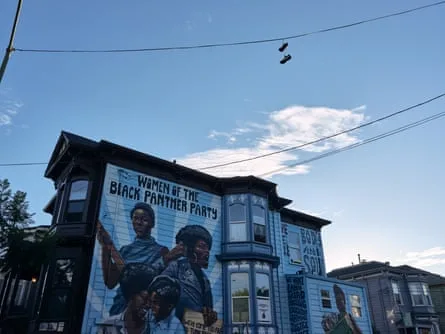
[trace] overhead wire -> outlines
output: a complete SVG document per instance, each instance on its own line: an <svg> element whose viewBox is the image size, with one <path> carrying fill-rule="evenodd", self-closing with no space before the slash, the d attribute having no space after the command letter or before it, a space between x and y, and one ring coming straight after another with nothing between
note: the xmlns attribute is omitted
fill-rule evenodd
<svg viewBox="0 0 445 334"><path fill-rule="evenodd" d="M436 96L423 101L416 104L390 114L384 116L369 122L363 123L355 127L351 128L335 133L331 135L319 138L315 140L298 145L279 150L264 154L253 157L229 162L210 166L196 169L199 171L241 163L258 159L294 150L299 149L304 147L322 142L333 138L377 123L395 116L408 111L414 109L432 102L445 96L445 92ZM23 163L0 163L0 167L25 166L46 165L48 162L27 162Z"/></svg>
<svg viewBox="0 0 445 334"><path fill-rule="evenodd" d="M360 142L348 145L338 149L333 150L323 154L318 155L312 158L311 158L279 168L257 175L257 177L263 177L280 172L284 171L288 169L313 162L318 160L356 148L360 146L365 145L378 140L409 130L409 129L417 127L445 116L445 112L441 112L408 124L392 130L364 140Z"/></svg>
<svg viewBox="0 0 445 334"><path fill-rule="evenodd" d="M351 23L298 34L273 38L235 42L219 43L178 46L147 48L114 49L43 49L21 48L15 48L14 51L26 52L49 53L116 53L139 52L148 52L165 51L198 49L247 45L256 44L270 43L279 41L296 39L313 35L320 34L352 27L393 17L404 15L425 9L434 7L445 4L445 0L393 13L362 20Z"/></svg>
<svg viewBox="0 0 445 334"><path fill-rule="evenodd" d="M0 167L4 167L21 166L27 166L42 165L46 165L49 163L45 162L28 162L24 163L0 163Z"/></svg>
<svg viewBox="0 0 445 334"><path fill-rule="evenodd" d="M278 154L295 150L311 145L317 144L319 143L353 131L366 127L385 120L394 117L410 110L414 109L432 102L438 99L445 97L445 92L434 97L428 99L416 104L395 112L379 118L342 131L335 133L331 135L319 138L315 140L311 141L298 145L267 153L248 158L237 160L205 167L197 169L200 171L217 168L240 163L251 161L262 158Z"/></svg>

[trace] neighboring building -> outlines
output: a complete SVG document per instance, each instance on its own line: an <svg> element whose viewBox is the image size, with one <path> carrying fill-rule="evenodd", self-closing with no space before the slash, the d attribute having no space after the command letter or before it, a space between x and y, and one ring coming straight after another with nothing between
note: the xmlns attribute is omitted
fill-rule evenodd
<svg viewBox="0 0 445 334"><path fill-rule="evenodd" d="M153 326L153 317L162 313L168 317L158 324L157 330L176 332L185 328L201 333L324 333L323 328L339 333L345 328L368 334L372 333L365 288L361 285L327 278L320 230L330 221L285 208L292 201L278 196L275 183L251 176L245 177L219 178L104 141L97 142L62 131L44 175L54 181L57 193L45 210L53 215L52 228L60 238L52 264L47 272L38 314L31 328L32 332L89 333L122 332L131 325L144 334L146 299L149 295L154 306L148 314L149 326ZM185 256L177 257L183 250Z"/></svg>
<svg viewBox="0 0 445 334"><path fill-rule="evenodd" d="M36 284L38 280L40 272L32 273L25 272L19 279L15 296L13 301L13 288L15 284L15 278L8 273L0 273L0 328L5 327L26 328L26 324L33 316L36 299L38 291L38 285ZM48 232L50 227L41 225L24 228L26 235L25 240L34 241L39 234L42 235ZM0 259L7 253L7 247L0 249ZM16 330L20 332L20 328Z"/></svg>
<svg viewBox="0 0 445 334"><path fill-rule="evenodd" d="M434 303L432 290L429 279L439 276L408 266L391 266L388 262L384 263L375 261L369 261L347 267L336 269L327 274L330 277L346 281L362 282L367 288L371 319L374 326L380 333L397 334L401 333L414 334L440 334L438 313ZM443 310L444 297L443 293L438 299L442 298L441 306ZM441 280L442 289L445 280Z"/></svg>
<svg viewBox="0 0 445 334"><path fill-rule="evenodd" d="M402 269L411 274L416 274L424 276L429 286L432 302L434 306L435 311L438 315L439 319L439 326L441 334L445 334L445 277L423 270L406 265L397 267Z"/></svg>
<svg viewBox="0 0 445 334"><path fill-rule="evenodd" d="M432 276L427 276L427 280L430 288L431 296L435 309L439 317L439 322L440 332L443 334L445 333L445 277L438 277L438 275L430 275Z"/></svg>

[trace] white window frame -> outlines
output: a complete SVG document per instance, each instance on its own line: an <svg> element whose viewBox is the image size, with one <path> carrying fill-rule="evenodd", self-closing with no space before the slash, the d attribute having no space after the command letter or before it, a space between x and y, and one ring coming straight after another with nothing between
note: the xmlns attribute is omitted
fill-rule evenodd
<svg viewBox="0 0 445 334"><path fill-rule="evenodd" d="M295 265L301 265L302 263L302 257L301 244L300 233L296 231L292 231L288 230L287 247L288 245L289 251L289 263ZM292 258L292 253L291 249L294 249L299 255L299 259L298 259L294 261ZM293 244L289 241L292 239L290 238L290 234L296 234L296 236L297 244Z"/></svg>
<svg viewBox="0 0 445 334"><path fill-rule="evenodd" d="M350 297L351 308L351 312L355 318L360 318L363 316L362 312L362 308L360 295L356 294L351 294ZM354 309L358 311L359 312L354 312Z"/></svg>
<svg viewBox="0 0 445 334"><path fill-rule="evenodd" d="M394 299L397 305L404 305L403 300L402 294L401 293L399 281L393 280L391 282L392 292L393 290ZM398 295L399 296L400 304L398 301L396 296Z"/></svg>
<svg viewBox="0 0 445 334"><path fill-rule="evenodd" d="M229 232L229 238L230 242L242 242L247 241L247 207L244 203L236 202L231 204L230 204L228 208ZM244 221L240 220L231 220L231 211L234 206L238 206L238 205L243 207L244 215ZM243 230L244 236L242 235L238 236L236 232L231 230L233 226L239 226L241 225L245 226ZM241 231L237 229L236 231Z"/></svg>

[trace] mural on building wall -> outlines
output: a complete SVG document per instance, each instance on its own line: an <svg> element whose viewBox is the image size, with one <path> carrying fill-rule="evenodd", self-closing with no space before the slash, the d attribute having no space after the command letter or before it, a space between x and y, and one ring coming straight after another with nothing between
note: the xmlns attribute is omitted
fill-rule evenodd
<svg viewBox="0 0 445 334"><path fill-rule="evenodd" d="M288 259L288 263L292 265L299 265L303 266L306 272L313 275L324 276L325 274L325 268L322 244L321 233L317 231L289 224L282 224L281 227L284 250L284 254ZM295 271L290 272L294 273Z"/></svg>
<svg viewBox="0 0 445 334"><path fill-rule="evenodd" d="M357 324L354 318L351 314L347 312L346 305L346 298L345 294L341 288L335 283L333 287L334 292L335 300L338 312L332 312L324 315L322 321L322 325L323 329L326 334L342 334L346 333L357 334L362 334L361 330Z"/></svg>
<svg viewBox="0 0 445 334"><path fill-rule="evenodd" d="M219 333L222 329L222 277L221 264L216 261L215 250L220 248L221 238L221 197L126 169L108 164L103 187L99 220L97 224L97 235L91 272L82 332L113 333L184 333L199 329L201 333Z"/></svg>
<svg viewBox="0 0 445 334"><path fill-rule="evenodd" d="M306 298L304 288L304 277L288 277L287 280L288 292L288 296L289 314L291 322L291 332L297 334L309 334L308 321L308 311L306 302Z"/></svg>
<svg viewBox="0 0 445 334"><path fill-rule="evenodd" d="M304 228L300 228L301 232L302 252L303 256L303 260L306 271L311 274L321 276L325 274L323 255L322 246L321 233L313 230Z"/></svg>

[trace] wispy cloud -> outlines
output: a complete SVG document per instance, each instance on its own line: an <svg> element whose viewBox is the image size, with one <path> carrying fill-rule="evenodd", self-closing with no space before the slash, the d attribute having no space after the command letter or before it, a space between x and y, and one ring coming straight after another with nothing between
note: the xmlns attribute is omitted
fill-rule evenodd
<svg viewBox="0 0 445 334"><path fill-rule="evenodd" d="M176 160L180 163L193 168L201 168L212 165L222 164L236 160L248 159L258 155L270 153L281 149L306 143L358 125L364 121L365 117L363 113L364 107L353 109L336 109L325 107L314 107L292 106L283 109L268 113L264 122L248 122L229 131L211 130L208 137L215 140L220 137L225 138L231 147L211 149L207 151L190 154ZM322 152L354 143L359 141L357 132L351 132L325 141L319 144L306 146L298 151L291 151L248 162L208 170L206 171L219 176L247 175L251 174L256 175L286 166L298 161L298 152ZM305 174L309 172L309 166L301 165L278 172L285 175L298 174ZM234 145L241 136L248 145L239 144L237 148ZM255 136L246 138L246 134Z"/></svg>
<svg viewBox="0 0 445 334"><path fill-rule="evenodd" d="M432 248L426 249L422 251L414 252L407 252L404 257L398 260L398 262L420 267L427 267L441 264L445 264L445 247L434 247Z"/></svg>
<svg viewBox="0 0 445 334"><path fill-rule="evenodd" d="M204 24L205 25L209 25L213 23L213 17L210 13L206 12L198 11L193 11L189 16L189 18L185 21L185 25L187 30L190 31L195 30L193 29L198 28Z"/></svg>
<svg viewBox="0 0 445 334"><path fill-rule="evenodd" d="M20 109L23 107L23 103L14 99L10 98L11 93L10 90L0 89L0 127L9 126L13 124L13 118L18 114Z"/></svg>

